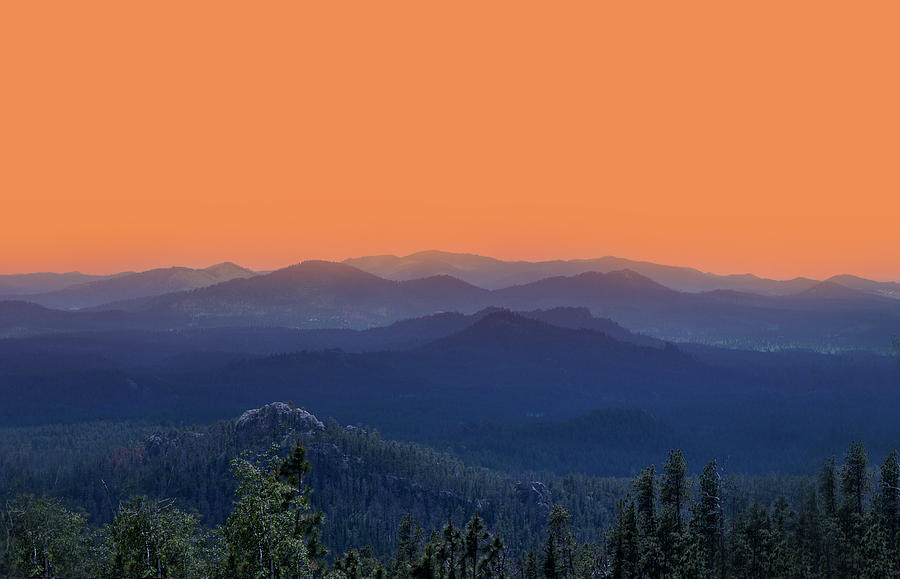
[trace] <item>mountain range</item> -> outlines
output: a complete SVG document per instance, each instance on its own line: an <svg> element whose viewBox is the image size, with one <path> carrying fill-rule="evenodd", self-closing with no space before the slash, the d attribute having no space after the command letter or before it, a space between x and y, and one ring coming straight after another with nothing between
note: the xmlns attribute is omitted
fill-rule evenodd
<svg viewBox="0 0 900 579"><path fill-rule="evenodd" d="M256 275L253 271L229 262L225 262L201 269L175 267L154 269L141 272L125 272L109 276L89 276L75 272L68 274L29 274L14 276L0 276L0 295L10 299L20 299L48 307L67 310L89 308L107 303L175 292L213 285L222 282Z"/></svg>
<svg viewBox="0 0 900 579"><path fill-rule="evenodd" d="M125 272L109 275L91 275L75 271L74 272L58 273L46 272L15 274L8 274L0 275L0 297L8 298L17 296L30 295L50 292L73 286L111 278L121 275L127 275L135 272Z"/></svg>
<svg viewBox="0 0 900 579"><path fill-rule="evenodd" d="M6 301L0 309L0 336L23 336L49 332L105 329L180 330L206 328L366 329L385 326L401 320L453 312L469 316L492 306L520 311L549 310L560 307L588 309L594 316L611 319L629 330L655 339L754 349L806 348L821 351L871 350L886 353L900 328L900 300L890 298L886 285L848 276L840 278L856 288L832 280L807 284L793 293L774 295L724 289L696 292L678 291L631 269L552 276L491 291L447 274L399 281L381 277L345 263L309 261L260 275L229 263L204 270L169 269L124 275L25 298L30 303ZM55 304L64 302L81 310L54 313L36 308L33 303ZM186 285L199 286L160 294L163 289ZM487 258L472 257L478 264Z"/></svg>
<svg viewBox="0 0 900 579"><path fill-rule="evenodd" d="M829 281L866 292L900 299L900 283L875 281L848 274L834 276L826 280L818 280L800 277L789 280L777 280L759 277L753 274L721 275L701 271L694 268L668 265L609 256L591 259L555 260L534 262L522 261L507 261L479 255L430 250L404 256L380 255L346 259L344 263L389 280L406 281L441 275L448 275L485 289L500 289L556 276L571 276L588 272L606 272L627 269L637 272L675 290L689 292L710 291L720 289L765 295L790 295L812 287L820 281ZM9 298L50 293L73 286L125 276L133 276L135 272L127 271L108 275L91 275L78 272L58 273L35 273L0 275L0 297ZM139 273L153 275L144 277L145 282L151 279L172 278L169 284L156 287L146 284L143 295L153 295L208 285L236 277L249 277L253 271L228 262L202 269L178 267L157 269ZM174 280L187 277L189 272L197 272L196 279L180 283ZM110 302L139 296L113 296ZM47 303L53 307L79 307ZM141 277L132 277L132 283L140 283Z"/></svg>
<svg viewBox="0 0 900 579"><path fill-rule="evenodd" d="M438 275L449 275L487 289L498 289L527 283L554 276L572 276L589 272L607 272L627 269L641 274L672 289L687 292L700 292L720 289L765 295L789 295L811 288L821 281L833 281L852 288L893 297L900 297L900 284L891 282L879 282L848 275L836 276L827 280L817 280L801 277L788 280L777 280L762 278L752 274L724 275L703 272L693 268L665 265L610 256L592 259L557 260L535 262L521 261L506 261L478 255L435 251L424 251L405 256L381 255L347 259L345 263L387 279L400 281Z"/></svg>

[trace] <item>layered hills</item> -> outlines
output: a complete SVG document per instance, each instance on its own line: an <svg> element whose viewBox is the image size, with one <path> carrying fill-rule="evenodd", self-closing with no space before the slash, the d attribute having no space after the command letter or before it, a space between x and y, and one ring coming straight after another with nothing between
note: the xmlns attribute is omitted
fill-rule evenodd
<svg viewBox="0 0 900 579"><path fill-rule="evenodd" d="M717 275L686 267L672 266L608 256L594 259L555 260L538 262L518 261L506 261L483 256L439 251L424 251L405 256L383 255L346 259L345 263L388 279L405 280L436 275L450 275L485 288L496 289L528 283L555 276L572 276L589 272L607 272L627 269L637 272L673 289L694 292L724 289L769 295L786 295L808 289L817 281L803 277L790 280L771 280L750 274L738 275Z"/></svg>
<svg viewBox="0 0 900 579"><path fill-rule="evenodd" d="M137 273L124 273L97 279L91 279L42 293L30 293L18 298L47 307L61 309L83 309L101 305L106 303L158 295L203 287L235 279L251 277L255 272L228 262L201 269L194 269L183 267L160 268Z"/></svg>
<svg viewBox="0 0 900 579"><path fill-rule="evenodd" d="M6 304L0 318L0 335L27 335L47 331L71 331L97 328L94 313L122 311L121 328L157 329L224 328L363 329L385 326L397 321L448 312L470 315L491 306L523 311L561 307L587 308L595 316L611 319L628 329L657 339L755 349L813 349L819 351L867 350L887 353L891 338L900 329L900 301L877 293L850 288L833 281L817 282L793 294L775 296L721 289L701 292L679 292L630 269L553 277L491 291L444 274L404 281L386 279L343 263L309 261L266 274L238 278L190 290L118 301L87 309L84 316L57 317L55 323L46 322L50 315L25 305ZM124 283L128 276L94 283ZM28 324L28 315L35 315L35 324Z"/></svg>

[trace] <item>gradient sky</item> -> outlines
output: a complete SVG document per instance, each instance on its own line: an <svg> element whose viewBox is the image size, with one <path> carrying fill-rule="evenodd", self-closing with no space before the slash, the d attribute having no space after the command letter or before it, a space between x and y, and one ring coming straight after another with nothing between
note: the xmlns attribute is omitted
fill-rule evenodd
<svg viewBox="0 0 900 579"><path fill-rule="evenodd" d="M483 2L84 2L0 2L0 273L79 270L98 273L175 264L201 266L228 259L257 268L273 268L308 258L334 259L376 253L405 253L434 248L524 259L620 256L696 267L721 273L753 272L777 278L850 272L882 279L900 279L900 2Z"/></svg>

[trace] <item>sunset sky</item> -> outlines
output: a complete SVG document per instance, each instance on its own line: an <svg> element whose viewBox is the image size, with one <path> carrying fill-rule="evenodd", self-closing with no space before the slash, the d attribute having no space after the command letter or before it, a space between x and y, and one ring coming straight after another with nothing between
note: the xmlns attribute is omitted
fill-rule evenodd
<svg viewBox="0 0 900 579"><path fill-rule="evenodd" d="M900 2L390 2L85 2L2 2L0 14L0 273L78 270L95 273L173 265L205 266L225 259L266 270L310 258L341 259L360 255L442 249L521 259L621 256L729 273L751 272L780 278L854 273L880 279L900 279Z"/></svg>

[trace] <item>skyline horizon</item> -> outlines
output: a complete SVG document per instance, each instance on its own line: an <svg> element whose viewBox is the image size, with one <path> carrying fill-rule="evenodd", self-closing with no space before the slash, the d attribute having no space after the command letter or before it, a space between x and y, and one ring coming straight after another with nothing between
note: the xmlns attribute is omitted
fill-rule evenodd
<svg viewBox="0 0 900 579"><path fill-rule="evenodd" d="M750 270L735 270L726 272L683 263L675 263L649 258L642 258L611 254L595 255L583 257L510 257L489 253L482 253L470 251L455 251L432 248L409 252L378 252L354 254L349 256L305 256L301 258L277 263L270 261L263 265L226 257L218 259L170 262L156 261L145 261L142 265L138 259L134 265L100 271L80 267L57 269L59 270L39 269L23 271L10 271L6 269L0 269L0 276L13 276L47 274L63 275L68 274L77 274L93 276L111 276L120 274L137 273L160 269L183 268L201 270L228 263L251 270L255 273L266 273L282 269L308 261L322 261L340 263L360 258L387 256L402 258L429 253L437 253L472 256L493 259L504 262L545 263L543 262L576 262L610 258L697 271L703 274L723 277L736 276L750 276L777 281L788 281L800 279L827 281L835 277L846 275L853 276L878 282L893 283L900 283L900 274L893 277L875 276L853 271L838 271L825 275L814 275L799 273L795 275L770 275Z"/></svg>
<svg viewBox="0 0 900 579"><path fill-rule="evenodd" d="M267 270L306 256L330 259L440 247L513 259L589 258L605 254L692 267L722 275L750 273L771 279L824 278L845 273L881 280L900 280L900 233L896 216L900 83L888 74L898 47L897 6L734 4L661 5L577 3L561 9L519 3L431 5L403 3L387 5L280 4L263 10L247 5L66 5L50 11L32 2L0 5L0 45L10 54L0 108L0 192L0 271L116 271L229 260Z"/></svg>

